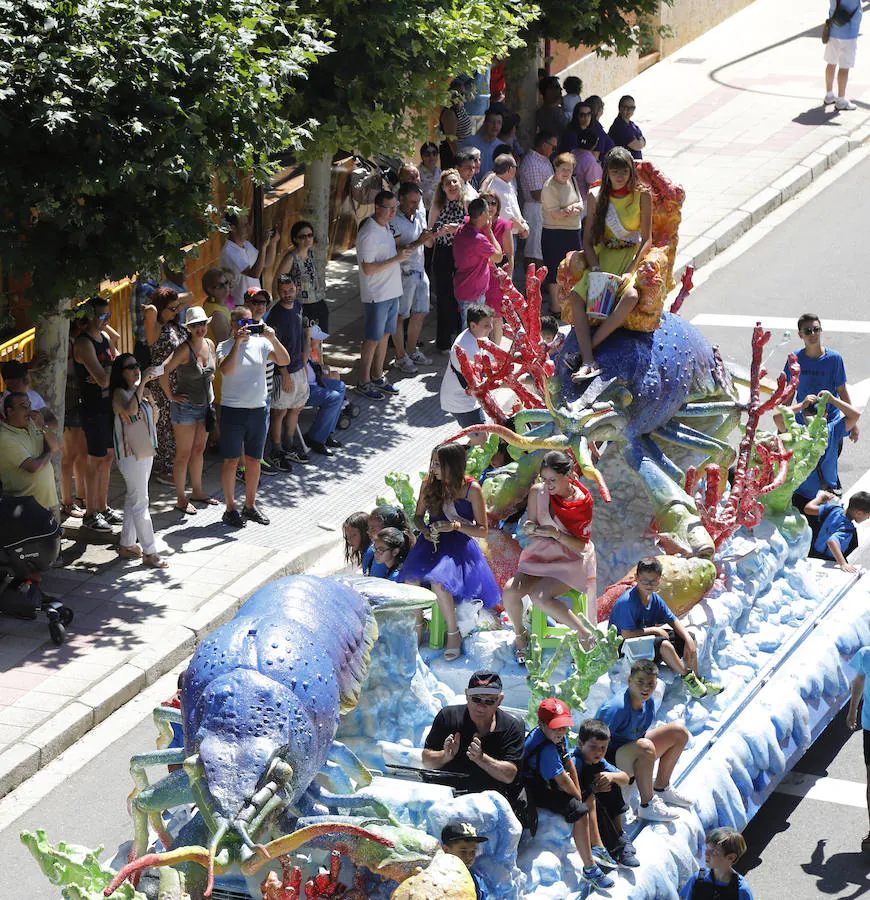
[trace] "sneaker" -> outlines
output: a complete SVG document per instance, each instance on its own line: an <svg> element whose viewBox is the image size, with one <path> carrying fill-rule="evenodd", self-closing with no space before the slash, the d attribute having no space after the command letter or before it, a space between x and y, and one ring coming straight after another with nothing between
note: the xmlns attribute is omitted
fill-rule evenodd
<svg viewBox="0 0 870 900"><path fill-rule="evenodd" d="M271 477L279 475L279 470L264 459L261 459L261 474Z"/></svg>
<svg viewBox="0 0 870 900"><path fill-rule="evenodd" d="M154 480L163 485L174 487L174 479L172 475L159 473L156 473L151 476Z"/></svg>
<svg viewBox="0 0 870 900"><path fill-rule="evenodd" d="M255 506L250 508L246 507L243 508L242 514L244 518L255 522L262 525L269 525L271 520Z"/></svg>
<svg viewBox="0 0 870 900"><path fill-rule="evenodd" d="M694 800L671 786L669 785L664 789L656 789L655 794L658 798L668 805L686 808L691 808L694 804Z"/></svg>
<svg viewBox="0 0 870 900"><path fill-rule="evenodd" d="M432 365L432 359L424 355L418 347L409 355L412 362L417 365Z"/></svg>
<svg viewBox="0 0 870 900"><path fill-rule="evenodd" d="M290 472L292 468L291 462L286 459L284 455L279 455L275 454L269 456L265 461L268 466L278 472Z"/></svg>
<svg viewBox="0 0 870 900"><path fill-rule="evenodd" d="M378 391L386 395L397 395L399 391L398 387L388 382L385 376L381 376L381 379L373 379L371 383Z"/></svg>
<svg viewBox="0 0 870 900"><path fill-rule="evenodd" d="M613 879L602 871L598 865L593 865L591 868L583 867L581 873L582 880L591 884L597 888L608 889L616 885Z"/></svg>
<svg viewBox="0 0 870 900"><path fill-rule="evenodd" d="M614 857L621 866L632 868L640 867L640 863L636 855L633 845L627 843L621 848L614 851Z"/></svg>
<svg viewBox="0 0 870 900"><path fill-rule="evenodd" d="M682 681L686 689L690 696L696 699L700 699L706 696L707 690L703 684L698 679L693 672L689 671L682 677Z"/></svg>
<svg viewBox="0 0 870 900"><path fill-rule="evenodd" d="M100 532L112 532L112 526L107 522L102 513L98 512L93 514L84 516L82 523L83 527L87 528L93 531Z"/></svg>
<svg viewBox="0 0 870 900"><path fill-rule="evenodd" d="M824 97L823 102L824 105L833 105L836 101L836 97L833 92L827 92Z"/></svg>
<svg viewBox="0 0 870 900"><path fill-rule="evenodd" d="M242 528L246 526L247 522L238 509L234 509L230 510L226 510L222 517L222 522L227 525L237 528Z"/></svg>
<svg viewBox="0 0 870 900"><path fill-rule="evenodd" d="M837 98L836 103L836 109L839 111L853 111L857 109L857 107L852 101L845 98Z"/></svg>
<svg viewBox="0 0 870 900"><path fill-rule="evenodd" d="M243 484L245 483L245 466L238 466L236 472L236 480Z"/></svg>
<svg viewBox="0 0 870 900"><path fill-rule="evenodd" d="M640 805L637 812L638 819L653 822L661 822L672 821L678 818L679 814L674 810L668 807L658 794L656 793L646 806Z"/></svg>
<svg viewBox="0 0 870 900"><path fill-rule="evenodd" d="M406 374L416 374L418 370L411 359L407 354L402 357L395 360L394 365L397 370Z"/></svg>
<svg viewBox="0 0 870 900"><path fill-rule="evenodd" d="M111 525L118 525L123 524L124 518L123 513L120 511L107 506L102 512L103 518Z"/></svg>
<svg viewBox="0 0 870 900"><path fill-rule="evenodd" d="M308 444L311 450L316 453L328 457L333 457L336 455L334 451L328 447L325 443L309 440Z"/></svg>
<svg viewBox="0 0 870 900"><path fill-rule="evenodd" d="M354 389L357 393L371 400L380 401L384 400L386 395L375 387L372 382L363 382L356 385Z"/></svg>
<svg viewBox="0 0 870 900"><path fill-rule="evenodd" d="M339 441L331 435L324 442L326 447L333 449L341 449L343 446L342 442Z"/></svg>
<svg viewBox="0 0 870 900"><path fill-rule="evenodd" d="M591 853L595 863L602 868L611 869L618 868L618 864L614 858L609 854L605 847L599 845L591 847Z"/></svg>
<svg viewBox="0 0 870 900"><path fill-rule="evenodd" d="M699 680L706 689L708 695L712 696L721 693L724 689L724 685L715 681L709 680L703 676L699 676Z"/></svg>
<svg viewBox="0 0 870 900"><path fill-rule="evenodd" d="M304 451L294 448L283 452L283 458L291 463L297 463L302 465L307 464L310 460L308 454Z"/></svg>

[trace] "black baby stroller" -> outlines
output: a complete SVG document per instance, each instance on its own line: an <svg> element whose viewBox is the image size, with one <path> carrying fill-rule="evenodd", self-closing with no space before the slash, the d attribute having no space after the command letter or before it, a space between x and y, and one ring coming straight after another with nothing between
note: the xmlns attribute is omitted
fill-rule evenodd
<svg viewBox="0 0 870 900"><path fill-rule="evenodd" d="M51 639L57 646L64 642L67 627L73 619L73 611L55 599L44 594L40 586L41 573L47 570L60 553L62 528L50 511L44 508L31 496L17 497L0 497L0 613L26 619L35 619L41 611L47 616Z"/></svg>

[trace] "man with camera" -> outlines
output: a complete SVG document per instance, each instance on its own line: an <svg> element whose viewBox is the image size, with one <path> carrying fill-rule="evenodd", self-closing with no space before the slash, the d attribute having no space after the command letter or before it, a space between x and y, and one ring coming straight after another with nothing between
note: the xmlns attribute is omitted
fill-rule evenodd
<svg viewBox="0 0 870 900"><path fill-rule="evenodd" d="M269 360L282 367L290 364L290 356L271 327L253 319L249 308L241 305L231 312L231 337L218 345L217 352L218 364L222 377L220 451L223 459L222 482L226 505L223 522L234 527L244 527L249 519L260 524L269 525L269 519L255 505L268 422L266 368ZM234 490L236 469L243 453L245 457L245 503L241 512L236 508Z"/></svg>
<svg viewBox="0 0 870 900"><path fill-rule="evenodd" d="M261 288L261 275L270 269L274 262L280 235L277 226L272 226L265 235L262 247L258 250L249 240L251 230L248 216L239 214L227 213L225 217L228 239L220 252L220 267L229 269L234 273L231 293L237 303L242 303L246 290L252 287Z"/></svg>

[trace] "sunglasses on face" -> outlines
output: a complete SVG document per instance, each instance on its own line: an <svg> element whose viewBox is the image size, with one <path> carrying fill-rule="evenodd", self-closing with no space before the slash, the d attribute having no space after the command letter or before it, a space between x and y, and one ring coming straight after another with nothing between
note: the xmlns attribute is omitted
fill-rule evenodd
<svg viewBox="0 0 870 900"><path fill-rule="evenodd" d="M252 319L240 319L235 322L236 326L240 328L242 327L246 327L250 325L256 324L256 320Z"/></svg>
<svg viewBox="0 0 870 900"><path fill-rule="evenodd" d="M307 232L305 233L301 233L297 235L298 239L313 239L314 235L313 232Z"/></svg>
<svg viewBox="0 0 870 900"><path fill-rule="evenodd" d="M255 300L249 301L249 305L254 306L267 305L268 301L260 299L261 300Z"/></svg>
<svg viewBox="0 0 870 900"><path fill-rule="evenodd" d="M821 326L811 326L813 327L808 327L803 330L803 334L809 336L809 335L822 333L823 330Z"/></svg>
<svg viewBox="0 0 870 900"><path fill-rule="evenodd" d="M489 707L494 706L498 703L498 698L494 697L487 697L472 695L469 699L474 703L480 705L484 705Z"/></svg>
<svg viewBox="0 0 870 900"><path fill-rule="evenodd" d="M496 201L491 199L487 199L486 202L488 206L492 207L496 207L497 205Z"/></svg>

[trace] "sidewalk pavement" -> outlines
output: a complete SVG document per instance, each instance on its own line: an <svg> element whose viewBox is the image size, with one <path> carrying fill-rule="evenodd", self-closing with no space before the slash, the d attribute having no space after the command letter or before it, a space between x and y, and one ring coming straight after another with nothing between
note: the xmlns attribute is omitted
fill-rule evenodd
<svg viewBox="0 0 870 900"><path fill-rule="evenodd" d="M58 649L49 642L44 619L26 623L0 616L0 797L20 784L104 718L191 653L200 638L229 617L256 587L286 573L305 571L327 574L343 567L341 524L349 512L373 509L377 495L389 494L382 478L391 471L418 472L426 468L432 446L456 429L439 407L437 394L444 363L436 354L434 364L409 377L390 375L402 387L398 398L378 404L356 397L363 414L338 436L346 447L335 459L316 457L290 474L261 479L260 502L273 524L234 531L220 524L221 507L210 507L189 518L173 512L173 490L152 483L152 508L161 539L172 551L167 569L159 573L118 559L111 546L75 543L63 551L68 566L46 573L44 586L76 611L68 642ZM859 65L850 78L850 94L860 107L854 112L823 111L822 9L815 0L793 0L785 17L777 0L760 0L606 98L605 124L609 126L619 95L630 92L637 100L637 120L648 139L647 156L686 190L677 266L700 266L870 136L869 86L859 46ZM326 357L347 370L346 382L356 381L352 368L362 331L353 252L331 261L328 274L332 332ZM220 496L219 460L207 457L205 488ZM122 487L116 475L112 488L113 505L121 506ZM428 323L423 337L431 339L435 323Z"/></svg>

